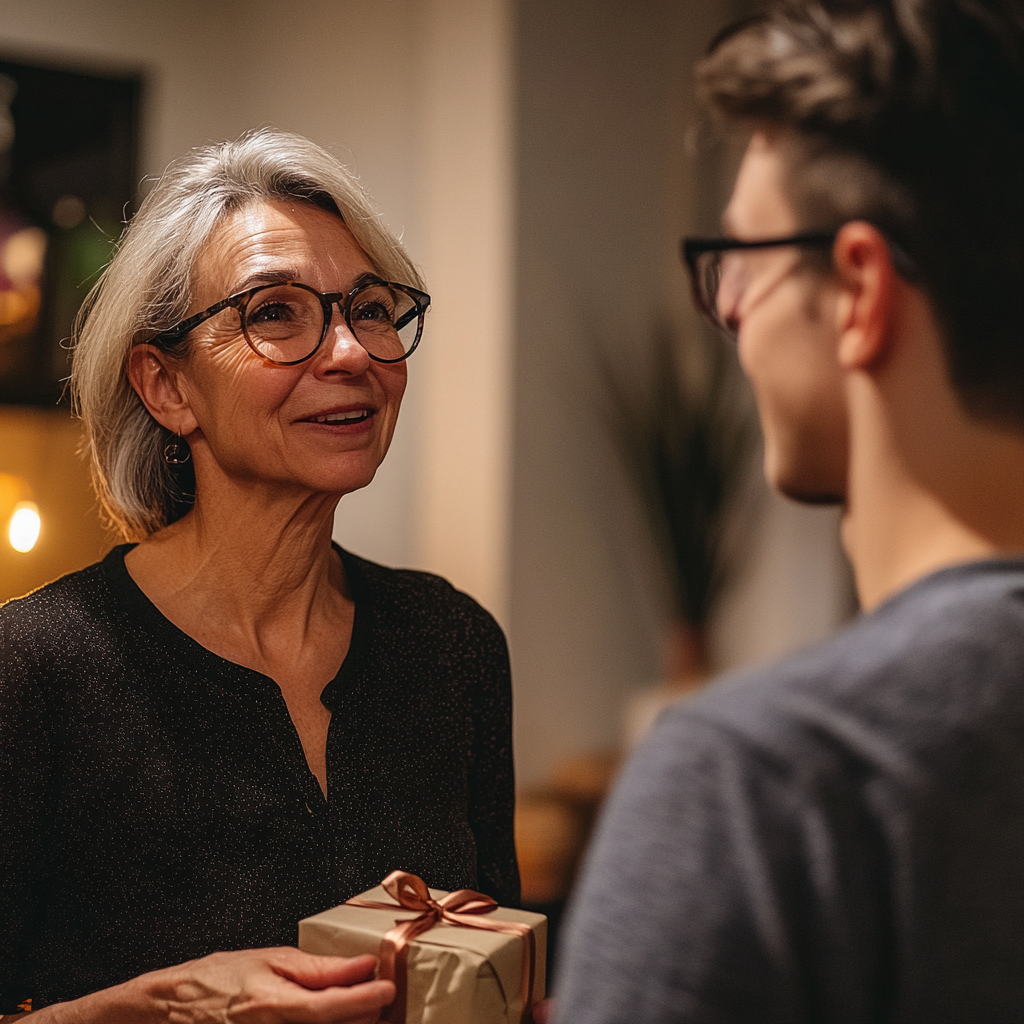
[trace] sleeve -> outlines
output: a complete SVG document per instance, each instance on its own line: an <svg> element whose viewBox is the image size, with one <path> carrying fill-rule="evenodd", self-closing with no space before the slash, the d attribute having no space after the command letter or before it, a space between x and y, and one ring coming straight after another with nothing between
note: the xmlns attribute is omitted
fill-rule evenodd
<svg viewBox="0 0 1024 1024"><path fill-rule="evenodd" d="M0 616L0 1014L17 1012L18 1004L31 997L31 967L27 955L32 942L38 894L44 890L46 878L46 832L48 817L45 811L52 774L46 711L42 704L42 695L10 634L7 622Z"/></svg>
<svg viewBox="0 0 1024 1024"><path fill-rule="evenodd" d="M879 898L886 885L871 855L864 855L866 822L844 793L810 792L801 773L763 758L727 730L677 709L665 716L631 762L606 807L570 910L555 991L556 1024L723 1024L874 1020L885 947Z"/></svg>
<svg viewBox="0 0 1024 1024"><path fill-rule="evenodd" d="M514 842L515 787L512 742L512 696L509 657L504 635L494 619L481 609L467 648L472 654L474 736L469 787L469 821L477 846L478 887L504 906L518 907L520 902L520 882Z"/></svg>

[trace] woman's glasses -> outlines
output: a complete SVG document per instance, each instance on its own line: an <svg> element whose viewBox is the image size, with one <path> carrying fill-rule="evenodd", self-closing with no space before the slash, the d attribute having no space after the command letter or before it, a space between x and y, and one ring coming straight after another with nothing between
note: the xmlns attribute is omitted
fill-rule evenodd
<svg viewBox="0 0 1024 1024"><path fill-rule="evenodd" d="M152 342L169 346L176 344L199 325L227 308L234 308L238 313L243 336L253 351L266 360L277 365L293 365L309 359L316 353L326 336L336 306L356 339L375 362L394 363L407 359L419 344L430 296L418 289L368 276L349 292L322 293L303 283L292 281L258 286L230 296L160 333Z"/></svg>

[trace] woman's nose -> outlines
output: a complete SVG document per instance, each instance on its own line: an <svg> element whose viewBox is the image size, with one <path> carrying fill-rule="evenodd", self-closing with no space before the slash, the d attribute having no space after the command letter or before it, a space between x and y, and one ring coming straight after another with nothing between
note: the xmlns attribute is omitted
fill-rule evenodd
<svg viewBox="0 0 1024 1024"><path fill-rule="evenodd" d="M366 349L362 346L343 317L335 313L329 326L317 362L324 372L338 372L355 375L365 372L371 361Z"/></svg>

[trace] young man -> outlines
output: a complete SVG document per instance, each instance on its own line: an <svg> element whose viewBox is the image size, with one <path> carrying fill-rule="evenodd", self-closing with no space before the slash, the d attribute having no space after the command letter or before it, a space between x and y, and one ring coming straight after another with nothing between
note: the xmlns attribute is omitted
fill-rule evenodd
<svg viewBox="0 0 1024 1024"><path fill-rule="evenodd" d="M575 899L555 1000L559 1024L668 1024L672 1022L1004 1022L1024 1020L1024 5L1018 0L806 0L787 2L719 39L697 73L713 109L753 132L723 221L731 238L687 246L699 301L738 341L740 359L754 386L765 436L765 471L772 485L799 501L844 503L844 537L864 612L854 625L828 644L720 684L667 712L627 770L610 801Z"/></svg>

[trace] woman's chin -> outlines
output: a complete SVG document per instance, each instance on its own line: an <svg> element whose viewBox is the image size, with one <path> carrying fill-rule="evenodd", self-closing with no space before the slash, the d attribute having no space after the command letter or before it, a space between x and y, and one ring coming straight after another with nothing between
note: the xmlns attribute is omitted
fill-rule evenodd
<svg viewBox="0 0 1024 1024"><path fill-rule="evenodd" d="M342 496L363 489L373 481L379 462L370 467L356 469L349 467L342 471L330 473L321 473L313 475L311 479L312 488L321 493Z"/></svg>

